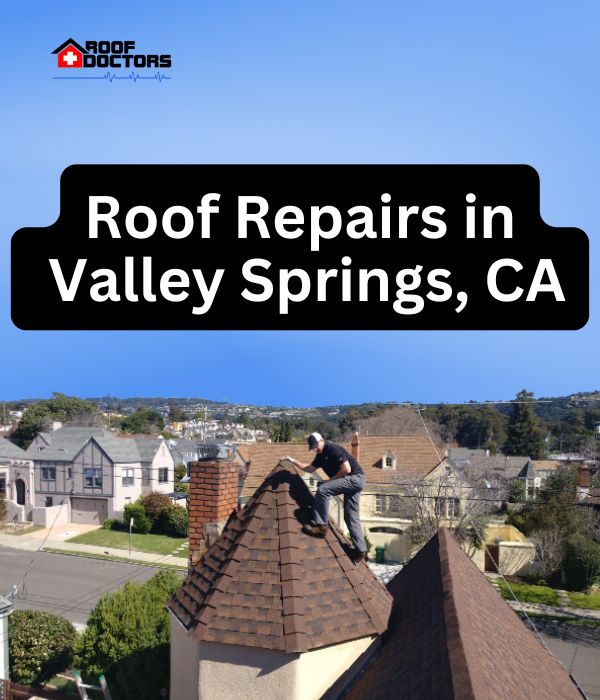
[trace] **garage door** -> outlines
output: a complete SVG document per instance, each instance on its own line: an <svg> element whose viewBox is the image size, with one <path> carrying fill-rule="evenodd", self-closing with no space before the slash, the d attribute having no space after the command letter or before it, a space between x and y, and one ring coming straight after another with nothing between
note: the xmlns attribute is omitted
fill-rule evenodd
<svg viewBox="0 0 600 700"><path fill-rule="evenodd" d="M79 498L72 498L72 508L71 519L73 523L86 524L96 524L101 525L107 517L108 505L107 499Z"/></svg>

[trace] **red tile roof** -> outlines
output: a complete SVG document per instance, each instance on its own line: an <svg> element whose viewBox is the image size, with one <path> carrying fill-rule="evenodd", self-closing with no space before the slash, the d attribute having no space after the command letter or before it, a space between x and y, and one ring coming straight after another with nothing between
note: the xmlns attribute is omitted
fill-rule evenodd
<svg viewBox="0 0 600 700"><path fill-rule="evenodd" d="M441 460L427 436L412 435L371 436L373 435L359 437L360 446L359 461L367 478L367 492L369 485L404 483L421 479L433 469ZM250 496L271 470L274 464L284 455L289 455L305 463L311 462L315 454L308 451L306 443L259 443L244 446L243 459L251 461L241 497ZM382 456L391 451L396 459L396 469L382 469ZM351 442L343 442L342 445L351 453Z"/></svg>
<svg viewBox="0 0 600 700"><path fill-rule="evenodd" d="M395 599L389 629L382 638L382 648L345 697L349 700L386 700L390 698L435 698L439 700L530 700L534 698L551 698L555 700L581 700L581 695L567 674L487 581L446 530L442 529L388 585Z"/></svg>
<svg viewBox="0 0 600 700"><path fill-rule="evenodd" d="M381 633L386 629L391 605L391 596L363 561L354 565L348 555L349 547L343 535L332 522L325 538L313 538L302 533L300 527L312 517L313 498L296 468L286 461L281 463L268 476L246 506L230 519L221 536L196 566L169 605L172 612L189 631L194 639L295 652L299 652Z"/></svg>

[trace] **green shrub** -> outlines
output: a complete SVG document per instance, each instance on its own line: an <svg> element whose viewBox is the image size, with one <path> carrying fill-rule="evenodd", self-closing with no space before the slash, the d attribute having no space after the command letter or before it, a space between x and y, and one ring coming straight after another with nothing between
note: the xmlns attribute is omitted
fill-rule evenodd
<svg viewBox="0 0 600 700"><path fill-rule="evenodd" d="M4 521L6 517L6 505L4 497L0 495L0 522Z"/></svg>
<svg viewBox="0 0 600 700"><path fill-rule="evenodd" d="M174 474L176 482L177 481L179 481L186 476L187 476L187 467L184 463L180 463L175 466Z"/></svg>
<svg viewBox="0 0 600 700"><path fill-rule="evenodd" d="M99 674L105 673L113 700L149 700L161 697L160 689L169 687L169 616L164 606L181 583L181 579L172 571L162 571L144 584L127 583L122 590L102 596L90 615L86 631L76 642L74 656L74 667L82 670L85 679L96 682Z"/></svg>
<svg viewBox="0 0 600 700"><path fill-rule="evenodd" d="M563 561L563 567L566 577L569 590L580 591L587 589L600 578L600 546L594 541L582 534L576 534L571 536L566 540Z"/></svg>
<svg viewBox="0 0 600 700"><path fill-rule="evenodd" d="M148 516L151 521L153 527L156 525L164 511L171 505L171 500L168 495L158 492L152 492L142 498L142 502Z"/></svg>
<svg viewBox="0 0 600 700"><path fill-rule="evenodd" d="M13 681L27 685L40 685L59 673L64 671L70 666L73 646L76 639L76 633L71 623L63 617L44 612L28 610L16 610L9 618L9 655L10 677Z"/></svg>
<svg viewBox="0 0 600 700"><path fill-rule="evenodd" d="M123 521L124 525L129 529L130 518L134 518L133 531L140 534L147 534L150 530L152 526L152 522L148 517L144 505L141 503L132 503L125 506L124 510Z"/></svg>
<svg viewBox="0 0 600 700"><path fill-rule="evenodd" d="M172 536L181 537L186 537L188 534L188 513L186 508L173 503L171 503L167 509L163 512L158 526L161 532Z"/></svg>
<svg viewBox="0 0 600 700"><path fill-rule="evenodd" d="M107 530L117 530L122 529L123 523L117 519L108 518L110 519L105 519L102 525L102 529Z"/></svg>

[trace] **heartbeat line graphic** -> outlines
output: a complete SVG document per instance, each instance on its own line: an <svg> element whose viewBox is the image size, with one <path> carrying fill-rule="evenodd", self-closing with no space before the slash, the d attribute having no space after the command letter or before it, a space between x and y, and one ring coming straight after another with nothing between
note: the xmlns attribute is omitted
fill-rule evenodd
<svg viewBox="0 0 600 700"><path fill-rule="evenodd" d="M143 76L133 71L129 74L125 76L119 76L116 74L109 71L100 76L53 76L53 80L106 80L111 83L116 80L128 80L135 83L139 80L154 80L160 82L172 79L171 76L168 76L157 71L154 75L148 76Z"/></svg>

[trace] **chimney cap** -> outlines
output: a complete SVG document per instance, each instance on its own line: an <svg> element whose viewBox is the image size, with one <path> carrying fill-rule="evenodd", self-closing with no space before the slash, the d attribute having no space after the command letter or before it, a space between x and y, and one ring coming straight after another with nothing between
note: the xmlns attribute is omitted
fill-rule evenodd
<svg viewBox="0 0 600 700"><path fill-rule="evenodd" d="M198 451L198 461L226 461L230 459L233 451L233 446L215 442L203 442L201 443L195 443L195 447Z"/></svg>

